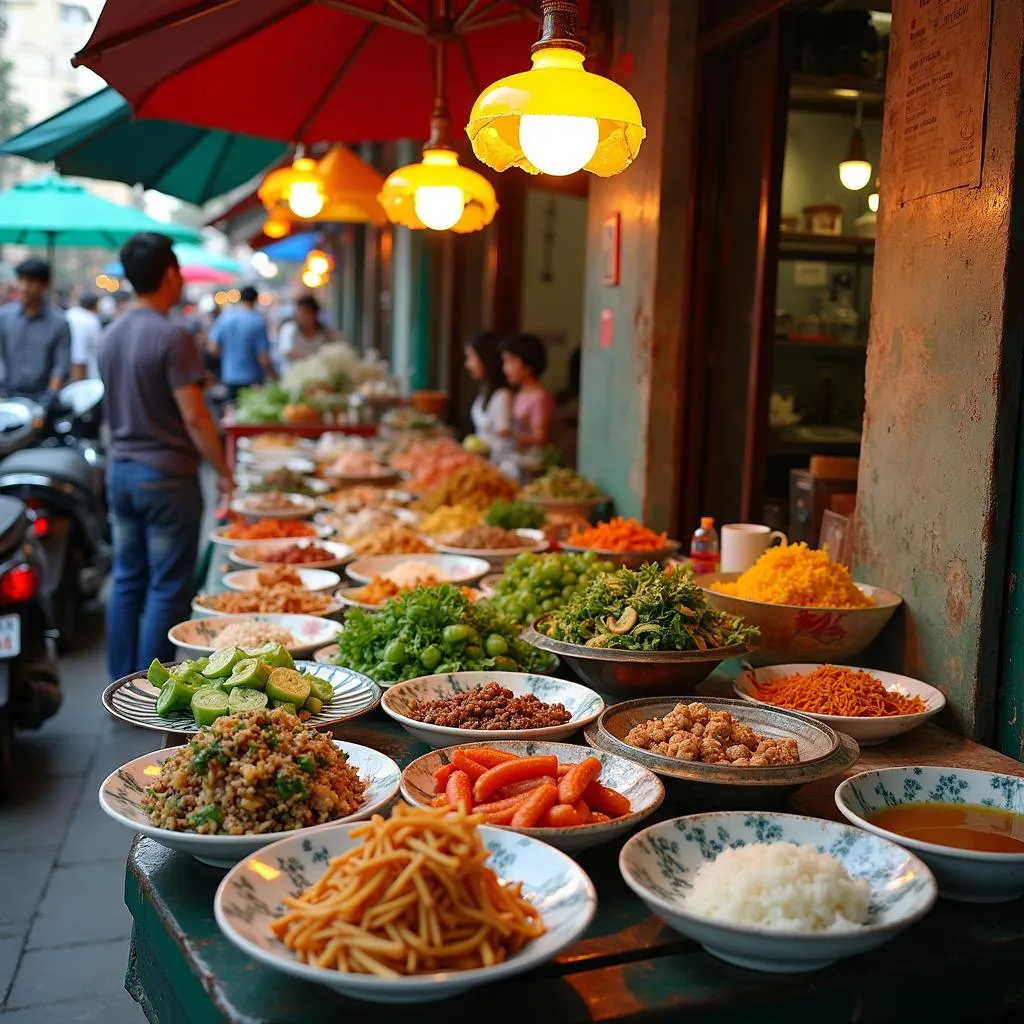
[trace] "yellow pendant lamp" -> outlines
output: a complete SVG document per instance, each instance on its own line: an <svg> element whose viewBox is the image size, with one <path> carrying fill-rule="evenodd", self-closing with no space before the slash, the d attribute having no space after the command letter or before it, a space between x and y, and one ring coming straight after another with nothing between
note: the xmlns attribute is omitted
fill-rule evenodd
<svg viewBox="0 0 1024 1024"><path fill-rule="evenodd" d="M280 168L267 175L259 189L259 197L269 211L280 202L285 203L293 215L302 219L313 219L320 213L326 200L326 190L316 160L298 155L289 167Z"/></svg>
<svg viewBox="0 0 1024 1024"><path fill-rule="evenodd" d="M584 70L585 46L577 39L577 0L541 0L543 24L540 40L532 47L532 69L500 80L483 91L474 104L466 130L477 158L500 173L514 166L532 174L543 173L562 176L584 169L605 178L622 172L635 160L646 133L639 108L631 94L616 82Z"/></svg>
<svg viewBox="0 0 1024 1024"><path fill-rule="evenodd" d="M451 144L449 132L450 120L444 95L444 44L439 42L435 44L436 72L436 95L429 142L424 146L422 162L399 168L386 179L378 199L390 221L412 229L452 230L458 233L466 233L480 230L492 221L498 208L494 189L483 175L459 165L458 157Z"/></svg>

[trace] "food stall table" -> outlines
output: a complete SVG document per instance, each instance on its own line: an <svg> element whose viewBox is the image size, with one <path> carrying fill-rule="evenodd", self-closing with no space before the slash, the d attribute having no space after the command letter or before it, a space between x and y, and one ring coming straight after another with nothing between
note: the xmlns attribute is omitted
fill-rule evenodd
<svg viewBox="0 0 1024 1024"><path fill-rule="evenodd" d="M415 1012L453 1021L642 1022L750 1021L764 1018L886 1021L911 1013L918 1019L953 1020L1020 1019L1024 998L1018 974L1024 955L1024 900L1000 905L971 905L941 900L927 917L878 950L813 973L787 975L751 972L719 961L660 922L626 887L617 869L618 842L579 854L599 893L598 913L583 939L546 967ZM125 899L134 921L126 986L154 1024L204 1024L221 1020L239 1024L306 1024L310 1021L349 1019L365 1024L406 1020L410 1009L355 1001L260 965L224 940L213 918L213 895L224 873L137 836L128 858ZM930 724L883 745L866 749L850 774L873 768L911 763L971 767L1024 775L1021 763ZM336 728L338 737L379 749L403 765L428 750L378 710ZM788 810L841 821L833 796L839 777L806 786L788 801ZM671 817L697 809L667 802L656 817ZM721 678L701 688L719 690Z"/></svg>
<svg viewBox="0 0 1024 1024"><path fill-rule="evenodd" d="M268 433L283 434L299 438L311 438L316 439L327 433L335 433L363 437L374 437L377 433L377 427L372 424L331 424L319 422L303 423L239 423L231 410L222 417L221 425L226 441L226 454L229 467L233 469L235 465L237 442L239 438L257 436Z"/></svg>

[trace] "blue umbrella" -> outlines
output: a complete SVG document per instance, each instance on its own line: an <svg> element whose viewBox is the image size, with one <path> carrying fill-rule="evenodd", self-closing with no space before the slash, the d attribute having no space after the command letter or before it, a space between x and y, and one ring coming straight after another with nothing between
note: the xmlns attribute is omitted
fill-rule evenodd
<svg viewBox="0 0 1024 1024"><path fill-rule="evenodd" d="M310 251L318 247L320 236L318 232L302 232L285 238L265 246L262 251L272 260L276 262L303 262Z"/></svg>

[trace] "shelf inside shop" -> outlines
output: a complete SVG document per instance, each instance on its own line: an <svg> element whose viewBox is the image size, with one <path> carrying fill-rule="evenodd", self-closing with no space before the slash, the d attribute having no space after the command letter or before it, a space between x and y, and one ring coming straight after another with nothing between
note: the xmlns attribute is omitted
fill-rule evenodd
<svg viewBox="0 0 1024 1024"><path fill-rule="evenodd" d="M791 110L831 113L853 113L859 100L862 105L864 114L881 116L884 104L884 81L864 79L853 76L821 76L795 72L790 78L789 98Z"/></svg>
<svg viewBox="0 0 1024 1024"><path fill-rule="evenodd" d="M829 262L849 262L871 264L874 258L875 238L852 235L827 235L802 232L781 232L779 238L779 254L781 259Z"/></svg>
<svg viewBox="0 0 1024 1024"><path fill-rule="evenodd" d="M862 357L866 356L866 344L859 342L854 343L831 340L809 341L793 340L783 336L775 339L775 347L790 350L805 350L824 349L832 351L844 351L848 353L855 353Z"/></svg>

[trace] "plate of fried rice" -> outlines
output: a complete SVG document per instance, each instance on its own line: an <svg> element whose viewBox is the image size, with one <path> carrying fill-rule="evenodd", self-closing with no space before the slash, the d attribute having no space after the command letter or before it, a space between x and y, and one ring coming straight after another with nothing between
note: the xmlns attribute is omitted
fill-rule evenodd
<svg viewBox="0 0 1024 1024"><path fill-rule="evenodd" d="M399 791L400 769L392 759L369 747L338 740L305 725L282 708L221 717L211 726L203 728L186 745L159 749L128 762L106 778L98 791L100 806L111 818L171 849L187 853L214 867L229 867L267 845L304 828L362 820L385 807Z"/></svg>

